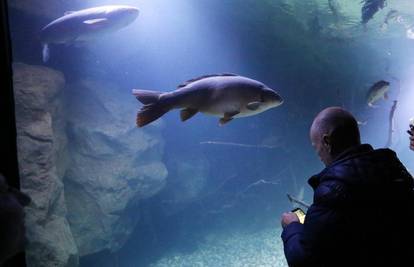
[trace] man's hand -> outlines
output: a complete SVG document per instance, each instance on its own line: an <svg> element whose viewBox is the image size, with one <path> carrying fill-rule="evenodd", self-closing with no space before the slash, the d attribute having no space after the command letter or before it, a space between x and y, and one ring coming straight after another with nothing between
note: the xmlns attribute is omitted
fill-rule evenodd
<svg viewBox="0 0 414 267"><path fill-rule="evenodd" d="M281 224L283 228L284 228L288 225L293 222L300 222L298 217L295 213L291 212L286 212L282 214Z"/></svg>

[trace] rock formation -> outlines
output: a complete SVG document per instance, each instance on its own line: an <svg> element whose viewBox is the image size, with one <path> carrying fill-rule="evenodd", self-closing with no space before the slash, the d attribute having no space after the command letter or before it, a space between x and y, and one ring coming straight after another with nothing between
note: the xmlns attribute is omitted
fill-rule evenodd
<svg viewBox="0 0 414 267"><path fill-rule="evenodd" d="M165 184L167 169L161 161L163 151L163 141L159 132L160 123L155 123L145 129L138 129L135 125L137 102L131 94L130 90L122 91L114 84L86 80L65 85L64 74L43 66L33 66L17 63L14 66L14 79L18 141L18 148L22 190L31 196L32 204L26 209L28 245L27 250L27 266L78 266L78 257L105 250L115 251L124 245L140 218L137 206L140 200L155 195Z"/></svg>
<svg viewBox="0 0 414 267"><path fill-rule="evenodd" d="M68 107L67 111L70 163L64 180L66 200L68 204L69 220L81 255L91 254L106 249L113 251L118 249L124 244L139 218L138 209L125 211L127 208L138 204L140 199L148 198L156 193L164 186L167 173L165 166L161 161L163 142L157 131L157 125L142 129L138 129L135 125L135 119L137 108L137 101L131 94L130 90L121 91L116 85L106 83L90 81L84 81L67 88L65 97Z"/></svg>
<svg viewBox="0 0 414 267"><path fill-rule="evenodd" d="M66 219L66 208L63 191L62 174L65 168L63 163L65 153L64 149L66 141L65 136L62 132L62 108L59 99L65 84L62 73L40 66L31 66L17 63L13 65L18 151L21 181L21 189L32 198L32 202L26 210L26 228L28 241L27 254L27 266L76 266L78 262L78 252L68 223Z"/></svg>

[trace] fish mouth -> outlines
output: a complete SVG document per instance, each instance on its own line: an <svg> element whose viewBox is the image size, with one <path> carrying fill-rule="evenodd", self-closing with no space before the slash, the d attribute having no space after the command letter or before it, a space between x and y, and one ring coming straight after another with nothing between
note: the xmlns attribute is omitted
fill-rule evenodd
<svg viewBox="0 0 414 267"><path fill-rule="evenodd" d="M276 93L272 100L274 108L275 107L282 105L284 102L283 98L277 94Z"/></svg>
<svg viewBox="0 0 414 267"><path fill-rule="evenodd" d="M275 91L273 89L267 88L266 89L262 94L262 101L269 103L272 107L276 107L280 105L284 102L283 98Z"/></svg>
<svg viewBox="0 0 414 267"><path fill-rule="evenodd" d="M128 15L135 18L138 17L138 16L140 12L138 8L134 7L128 7L124 9L124 12Z"/></svg>
<svg viewBox="0 0 414 267"><path fill-rule="evenodd" d="M275 102L279 103L277 104L280 105L284 103L284 99L280 96L278 96L278 100Z"/></svg>
<svg viewBox="0 0 414 267"><path fill-rule="evenodd" d="M128 7L130 8L126 8L121 12L123 12L121 22L123 26L126 26L134 22L137 18L139 14L139 10L137 8L133 7Z"/></svg>

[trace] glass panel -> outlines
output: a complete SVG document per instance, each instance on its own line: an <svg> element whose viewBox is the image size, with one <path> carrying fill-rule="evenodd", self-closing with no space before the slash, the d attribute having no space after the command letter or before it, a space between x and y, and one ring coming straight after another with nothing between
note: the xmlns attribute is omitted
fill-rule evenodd
<svg viewBox="0 0 414 267"><path fill-rule="evenodd" d="M28 266L287 266L281 239L280 214L294 207L285 194L307 203L312 202L312 190L306 183L309 177L323 168L309 142L309 128L315 115L326 106L341 106L352 112L358 120L363 141L377 148L388 146L396 151L407 168L414 169L407 133L409 119L414 116L413 104L414 36L413 22L414 6L410 1L370 1L373 5L363 8L364 1L334 0L238 0L122 1L123 6L113 6L113 1L8 0L13 49L13 60L19 158L22 190L31 196L33 202L26 210ZM195 79L200 76L235 72L252 80L226 75ZM235 91L225 95L220 89L233 82L237 84ZM185 82L181 89L172 94L160 94L172 91ZM136 112L146 104L138 117Z"/></svg>

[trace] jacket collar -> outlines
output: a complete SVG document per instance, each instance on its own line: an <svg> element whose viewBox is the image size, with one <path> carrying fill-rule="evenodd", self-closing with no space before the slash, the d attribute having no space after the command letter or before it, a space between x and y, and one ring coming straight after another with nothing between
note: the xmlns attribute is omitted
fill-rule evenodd
<svg viewBox="0 0 414 267"><path fill-rule="evenodd" d="M347 149L338 155L330 165L326 166L327 167L320 172L320 173L313 176L308 180L309 185L314 189L319 185L321 181L321 177L330 169L337 165L342 163L348 160L359 156L366 153L373 151L373 149L371 145L367 144L360 144L362 145L355 146Z"/></svg>

